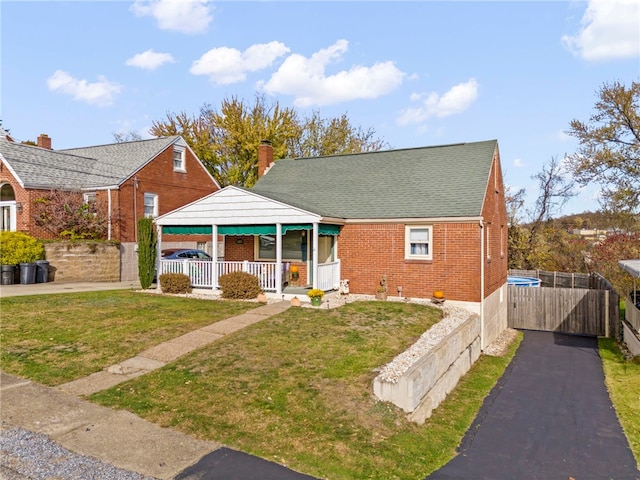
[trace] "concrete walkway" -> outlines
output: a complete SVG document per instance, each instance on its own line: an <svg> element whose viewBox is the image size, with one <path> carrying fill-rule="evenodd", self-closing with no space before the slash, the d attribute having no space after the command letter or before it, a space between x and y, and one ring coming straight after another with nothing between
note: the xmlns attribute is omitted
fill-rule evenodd
<svg viewBox="0 0 640 480"><path fill-rule="evenodd" d="M214 323L148 349L136 356L109 367L104 370L91 375L59 386L60 390L77 395L85 396L111 387L157 369L196 349L200 348L236 331L284 311L290 307L290 302L281 301L276 303L264 305L245 313Z"/></svg>
<svg viewBox="0 0 640 480"><path fill-rule="evenodd" d="M245 473L232 478L243 479L307 479L311 478L274 463L224 447L216 442L202 441L172 430L160 427L126 411L117 411L88 402L80 397L106 389L159 368L196 349L202 347L238 330L284 311L290 307L290 302L281 301L261 306L251 311L214 323L148 349L135 356L87 377L52 388L0 372L1 418L3 422L34 432L44 434L70 451L96 458L123 469L159 479L179 479L230 478L225 475L232 471ZM2 287L0 296L7 296L117 289L140 288L129 282L115 283L9 285Z"/></svg>
<svg viewBox="0 0 640 480"><path fill-rule="evenodd" d="M122 290L137 290L141 288L139 281L127 281L123 282L71 282L67 283L57 282L53 282L29 284L22 284L0 285L0 298L19 296L66 293L89 291Z"/></svg>

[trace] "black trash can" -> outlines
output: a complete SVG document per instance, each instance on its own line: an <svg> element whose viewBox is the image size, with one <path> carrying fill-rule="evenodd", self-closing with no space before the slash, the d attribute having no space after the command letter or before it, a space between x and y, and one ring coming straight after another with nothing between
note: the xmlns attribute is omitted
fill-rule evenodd
<svg viewBox="0 0 640 480"><path fill-rule="evenodd" d="M47 283L48 281L49 265L49 261L43 260L37 260L36 263L36 283Z"/></svg>
<svg viewBox="0 0 640 480"><path fill-rule="evenodd" d="M36 268L37 266L35 262L30 262L26 263L20 263L20 284L34 284L36 279Z"/></svg>
<svg viewBox="0 0 640 480"><path fill-rule="evenodd" d="M1 285L9 285L14 284L15 272L16 268L15 265L1 265Z"/></svg>

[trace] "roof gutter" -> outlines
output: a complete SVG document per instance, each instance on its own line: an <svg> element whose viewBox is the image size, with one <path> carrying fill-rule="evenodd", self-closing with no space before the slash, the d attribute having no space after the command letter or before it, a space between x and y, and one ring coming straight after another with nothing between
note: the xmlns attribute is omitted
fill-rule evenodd
<svg viewBox="0 0 640 480"><path fill-rule="evenodd" d="M346 224L361 224L384 223L395 224L399 223L408 224L431 223L437 222L440 223L474 223L479 222L482 226L483 217L420 217L422 218L410 217L405 218L401 217L396 218L381 218L359 219L352 219L340 220Z"/></svg>

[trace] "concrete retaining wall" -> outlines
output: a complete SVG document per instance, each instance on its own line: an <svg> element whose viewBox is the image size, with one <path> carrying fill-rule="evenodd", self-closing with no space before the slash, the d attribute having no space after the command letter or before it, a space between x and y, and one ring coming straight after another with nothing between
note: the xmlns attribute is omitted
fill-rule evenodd
<svg viewBox="0 0 640 480"><path fill-rule="evenodd" d="M45 243L45 253L46 259L49 263L49 281L64 282L115 282L120 281L120 250L118 245L94 242L73 243L69 242L56 242L52 243Z"/></svg>
<svg viewBox="0 0 640 480"><path fill-rule="evenodd" d="M417 423L423 423L431 414L434 408L438 406L455 387L459 380L471 367L481 354L481 324L479 315L472 315L419 359L394 383L375 378L373 386L375 395L383 401L389 401L409 413L409 419Z"/></svg>

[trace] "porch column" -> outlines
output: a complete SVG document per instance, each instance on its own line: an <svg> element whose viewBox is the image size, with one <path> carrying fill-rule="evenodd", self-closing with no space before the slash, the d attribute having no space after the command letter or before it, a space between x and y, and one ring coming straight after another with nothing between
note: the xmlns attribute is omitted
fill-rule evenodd
<svg viewBox="0 0 640 480"><path fill-rule="evenodd" d="M161 262L162 240L162 226L156 224L157 239L156 246L156 289L161 290L160 282L161 268Z"/></svg>
<svg viewBox="0 0 640 480"><path fill-rule="evenodd" d="M317 223L313 223L312 250L313 276L312 284L312 288L318 288L318 262L319 254L318 250L319 246L319 223L315 222Z"/></svg>
<svg viewBox="0 0 640 480"><path fill-rule="evenodd" d="M275 277L276 281L276 294L279 295L282 293L282 226L280 223L276 223L276 273Z"/></svg>
<svg viewBox="0 0 640 480"><path fill-rule="evenodd" d="M212 264L211 281L212 285L211 286L212 290L215 290L217 285L218 260L218 229L216 224L212 224Z"/></svg>

